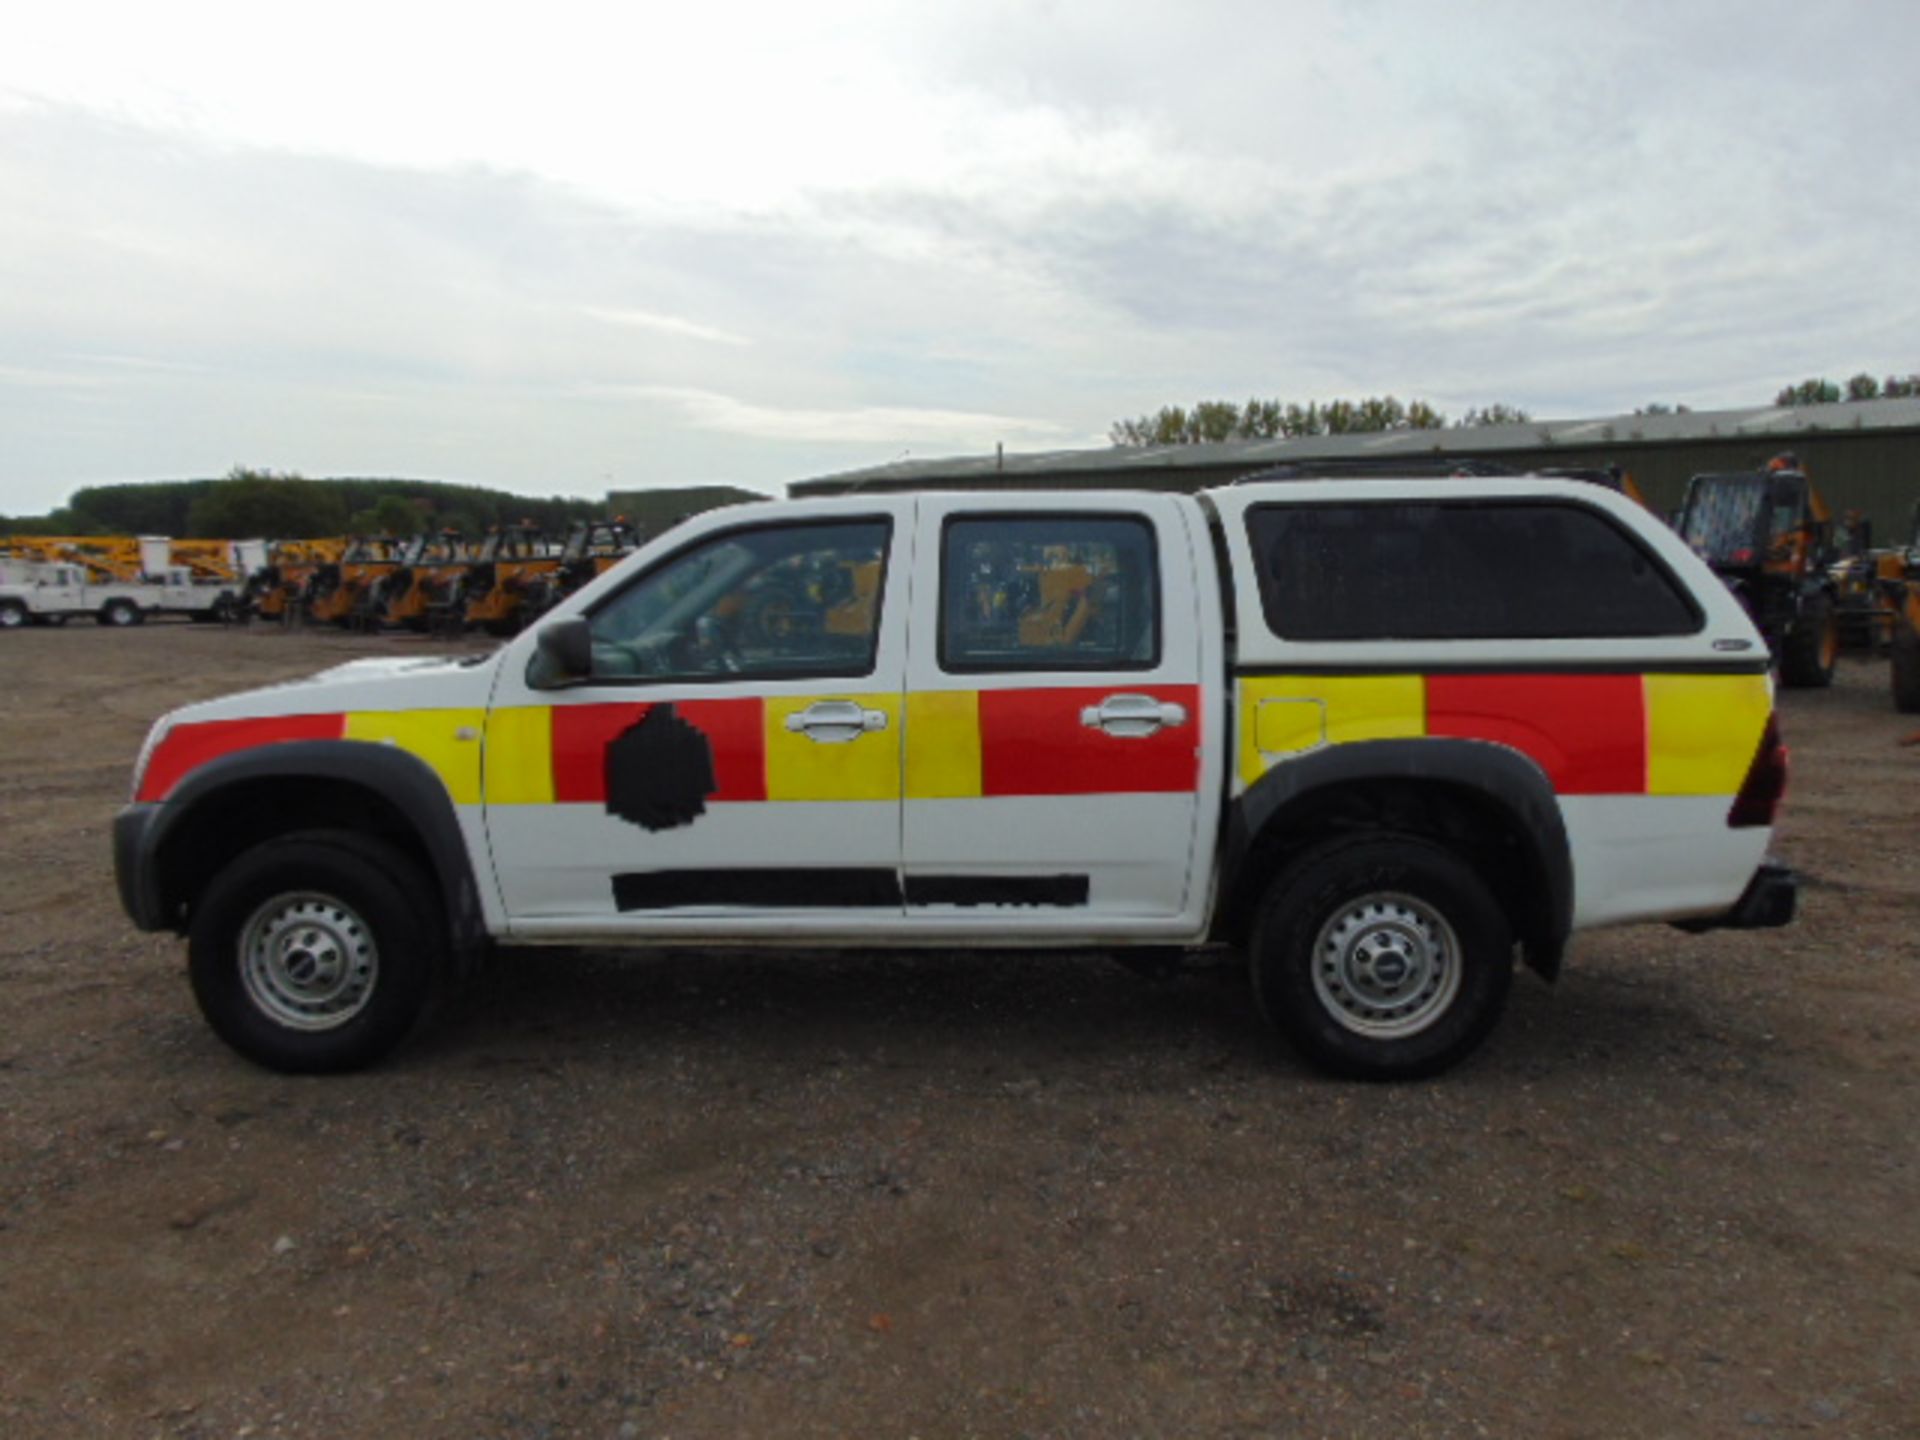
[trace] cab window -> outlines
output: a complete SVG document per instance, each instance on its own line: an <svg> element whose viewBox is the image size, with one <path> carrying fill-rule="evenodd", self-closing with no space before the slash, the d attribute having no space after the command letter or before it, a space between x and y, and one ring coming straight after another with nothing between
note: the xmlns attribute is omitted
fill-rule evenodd
<svg viewBox="0 0 1920 1440"><path fill-rule="evenodd" d="M880 519L745 528L714 536L665 562L597 608L590 616L594 679L689 680L747 677L853 677L871 673L875 665L890 523Z"/></svg>
<svg viewBox="0 0 1920 1440"><path fill-rule="evenodd" d="M1158 580L1153 528L1141 518L1086 514L1050 515L956 517L946 524L943 542L940 664L948 672L991 670L1117 670L1153 668L1159 655Z"/></svg>

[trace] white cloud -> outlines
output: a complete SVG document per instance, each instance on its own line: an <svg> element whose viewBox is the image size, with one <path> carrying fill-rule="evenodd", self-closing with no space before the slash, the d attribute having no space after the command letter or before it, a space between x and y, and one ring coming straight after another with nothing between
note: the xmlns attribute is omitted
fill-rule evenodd
<svg viewBox="0 0 1920 1440"><path fill-rule="evenodd" d="M1920 218L1908 60L1920 39L1920 10L1886 5L1622 4L1591 11L1484 0L1470 12L1420 3L1230 0L1122 11L1087 0L657 6L339 3L310 13L254 4L68 2L11 16L0 74L0 484L53 504L76 481L248 463L380 473L411 466L534 486L734 478L767 483L919 449L1077 443L1122 415L1208 395L1400 393L1461 405L1502 399L1543 413L1600 413L1653 399L1738 403L1822 368L1914 369L1920 298L1897 279Z"/></svg>
<svg viewBox="0 0 1920 1440"><path fill-rule="evenodd" d="M610 325L630 327L736 347L745 347L754 343L748 338L720 328L701 324L684 318L630 309L617 309L595 306L584 306L581 312L592 318Z"/></svg>
<svg viewBox="0 0 1920 1440"><path fill-rule="evenodd" d="M1054 421L949 410L875 406L839 410L784 407L757 404L714 392L665 386L638 386L609 392L665 402L680 411L690 423L702 428L762 439L883 445L897 443L962 446L981 450L1003 440L1032 441L1061 438L1070 433Z"/></svg>

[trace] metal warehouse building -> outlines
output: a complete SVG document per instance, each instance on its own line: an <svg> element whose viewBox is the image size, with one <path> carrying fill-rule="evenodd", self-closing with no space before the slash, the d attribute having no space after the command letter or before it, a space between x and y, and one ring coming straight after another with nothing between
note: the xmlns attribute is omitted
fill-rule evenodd
<svg viewBox="0 0 1920 1440"><path fill-rule="evenodd" d="M1112 447L1103 449L906 461L794 483L794 496L911 489L974 488L1141 488L1184 491L1222 484L1272 465L1311 460L1394 460L1478 459L1518 468L1620 466L1632 475L1653 507L1667 514L1677 508L1689 477L1702 472L1754 470L1780 451L1793 451L1836 512L1856 508L1871 519L1880 544L1903 532L1920 491L1920 400L1903 398L1808 406L1552 421L1457 429L1421 430L1148 448Z"/></svg>

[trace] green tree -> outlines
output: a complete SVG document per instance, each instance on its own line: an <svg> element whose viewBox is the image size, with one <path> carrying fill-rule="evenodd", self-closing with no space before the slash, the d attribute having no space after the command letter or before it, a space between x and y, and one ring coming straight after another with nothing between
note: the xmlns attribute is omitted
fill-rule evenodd
<svg viewBox="0 0 1920 1440"><path fill-rule="evenodd" d="M1785 387L1775 396L1775 406L1786 407L1836 403L1842 399L1842 389L1832 381L1822 378L1804 380L1798 384Z"/></svg>
<svg viewBox="0 0 1920 1440"><path fill-rule="evenodd" d="M1447 418L1426 401L1403 402L1392 396L1378 396L1301 404L1273 399L1251 398L1241 405L1223 401L1199 401L1192 409L1169 405L1152 414L1116 421L1108 433L1115 446L1165 446L1251 439L1291 438L1328 434L1442 428Z"/></svg>
<svg viewBox="0 0 1920 1440"><path fill-rule="evenodd" d="M1847 382L1845 398L1849 401L1864 401L1878 398L1880 393L1880 383L1870 374L1863 372L1852 376Z"/></svg>
<svg viewBox="0 0 1920 1440"><path fill-rule="evenodd" d="M373 506L357 511L350 517L347 528L355 534L404 536L417 533L421 527L421 507L416 502L396 493L388 493L380 496Z"/></svg>
<svg viewBox="0 0 1920 1440"><path fill-rule="evenodd" d="M1467 428L1528 423L1532 417L1526 410L1501 403L1495 403L1482 408L1470 408L1457 423L1457 428Z"/></svg>
<svg viewBox="0 0 1920 1440"><path fill-rule="evenodd" d="M230 538L266 537L271 538L311 537L338 534L345 531L348 511L344 496L336 489L292 475L279 475L266 471L252 471L236 467L225 479L213 485L189 506L186 534L193 537Z"/></svg>
<svg viewBox="0 0 1920 1440"><path fill-rule="evenodd" d="M188 534L188 516L192 503L218 482L207 480L194 480L84 487L74 492L70 507L96 517L106 533L178 536Z"/></svg>

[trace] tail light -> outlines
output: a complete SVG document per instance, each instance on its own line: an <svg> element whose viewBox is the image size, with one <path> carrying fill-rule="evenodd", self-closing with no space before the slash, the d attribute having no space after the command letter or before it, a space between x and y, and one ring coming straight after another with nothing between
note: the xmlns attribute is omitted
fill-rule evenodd
<svg viewBox="0 0 1920 1440"><path fill-rule="evenodd" d="M1756 754L1728 813L1727 822L1729 828L1767 827L1774 824L1776 813L1786 790L1789 770L1787 749L1781 741L1777 717L1770 714Z"/></svg>

